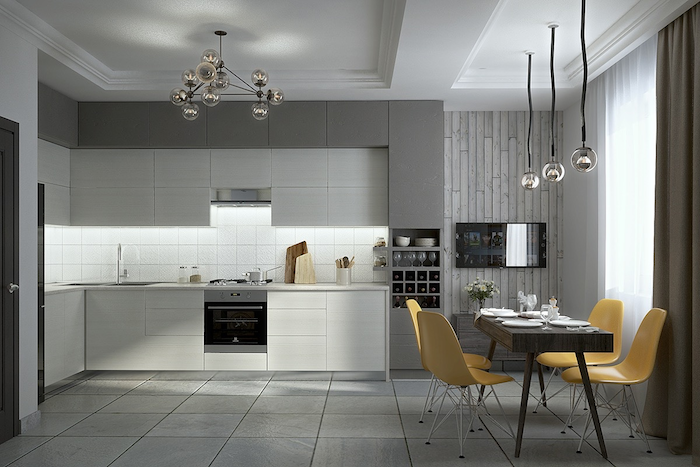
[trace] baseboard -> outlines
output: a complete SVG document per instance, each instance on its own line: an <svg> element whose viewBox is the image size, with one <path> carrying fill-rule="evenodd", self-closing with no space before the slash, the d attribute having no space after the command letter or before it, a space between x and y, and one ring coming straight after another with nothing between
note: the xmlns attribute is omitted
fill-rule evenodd
<svg viewBox="0 0 700 467"><path fill-rule="evenodd" d="M25 433L36 427L40 424L41 418L41 411L38 410L34 412L21 419L20 420L20 432Z"/></svg>

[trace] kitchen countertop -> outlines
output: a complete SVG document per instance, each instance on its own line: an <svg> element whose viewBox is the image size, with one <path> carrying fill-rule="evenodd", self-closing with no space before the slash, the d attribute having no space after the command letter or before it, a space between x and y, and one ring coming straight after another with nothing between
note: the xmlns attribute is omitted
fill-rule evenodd
<svg viewBox="0 0 700 467"><path fill-rule="evenodd" d="M45 285L45 295L85 290L138 290L142 289L155 290L169 290L174 289L191 290L242 289L263 289L273 291L339 291L388 290L390 285L383 283L353 283L347 286L340 286L333 282L310 284L291 284L275 282L260 286L248 285L214 286L208 287L208 283L182 283L167 282L144 285L107 285L103 283L72 285L66 285L66 283L50 283Z"/></svg>

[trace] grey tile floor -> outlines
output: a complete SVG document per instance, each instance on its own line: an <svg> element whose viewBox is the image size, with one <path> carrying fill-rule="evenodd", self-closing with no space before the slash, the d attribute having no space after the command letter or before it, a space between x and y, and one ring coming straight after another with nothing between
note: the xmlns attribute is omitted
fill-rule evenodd
<svg viewBox="0 0 700 467"><path fill-rule="evenodd" d="M393 372L391 382L364 379L364 375L317 373L177 372L90 372L50 392L41 407L41 424L29 432L0 445L0 466L62 467L135 466L201 467L258 466L360 466L405 467L477 465L482 466L559 466L569 464L589 466L691 466L691 456L675 456L669 453L664 440L652 439L652 455L640 439L630 439L621 421L606 420L603 426L610 459L600 457L594 436L585 444L581 454L576 454L581 419L562 435L563 419L568 413L568 390L553 398L547 407L531 413L536 401L531 397L520 458L514 458L514 441L487 420L478 431L471 433L465 444L465 459L460 459L454 417L437 430L430 445L424 444L434 415L428 413L425 424L418 421L429 382L421 372ZM516 381L498 386L497 391L509 422L516 428L523 373L513 373Z"/></svg>

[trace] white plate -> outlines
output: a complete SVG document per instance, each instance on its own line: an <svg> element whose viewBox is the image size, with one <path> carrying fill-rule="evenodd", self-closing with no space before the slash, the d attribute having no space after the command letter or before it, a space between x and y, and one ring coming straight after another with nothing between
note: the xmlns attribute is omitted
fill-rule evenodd
<svg viewBox="0 0 700 467"><path fill-rule="evenodd" d="M481 315L483 316L490 317L494 317L496 316L492 313L488 311L481 311Z"/></svg>
<svg viewBox="0 0 700 467"><path fill-rule="evenodd" d="M509 317L516 317L519 315L511 309L503 309L491 308L487 310L493 315L493 316L511 318Z"/></svg>
<svg viewBox="0 0 700 467"><path fill-rule="evenodd" d="M590 322L581 320L567 319L561 319L557 320L554 320L550 322L551 325L563 327L569 326L573 327L574 326L590 326Z"/></svg>
<svg viewBox="0 0 700 467"><path fill-rule="evenodd" d="M533 321L515 320L507 320L502 323L505 326L509 327L530 328L540 327L543 324L538 322Z"/></svg>

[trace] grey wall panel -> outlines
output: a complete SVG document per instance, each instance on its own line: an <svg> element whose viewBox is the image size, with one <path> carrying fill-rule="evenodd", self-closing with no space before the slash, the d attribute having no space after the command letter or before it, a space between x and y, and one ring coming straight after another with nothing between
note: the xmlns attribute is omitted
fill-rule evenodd
<svg viewBox="0 0 700 467"><path fill-rule="evenodd" d="M375 147L388 145L388 121L389 105L387 101L345 101L341 102L327 102L327 146L332 147Z"/></svg>
<svg viewBox="0 0 700 467"><path fill-rule="evenodd" d="M149 115L149 104L137 102L80 102L79 107L79 147L149 147L148 133Z"/></svg>
<svg viewBox="0 0 700 467"><path fill-rule="evenodd" d="M271 109L268 117L270 129L269 145L273 147L326 147L326 102L286 102L281 105Z"/></svg>
<svg viewBox="0 0 700 467"><path fill-rule="evenodd" d="M258 121L254 119L251 113L251 106L253 102L246 101L244 102L222 102L212 108L207 109L207 143L209 147L263 147L268 145L268 130L269 120Z"/></svg>
<svg viewBox="0 0 700 467"><path fill-rule="evenodd" d="M38 87L38 134L39 138L55 143L68 148L77 147L78 143L78 102L71 99L64 95L39 82Z"/></svg>
<svg viewBox="0 0 700 467"><path fill-rule="evenodd" d="M391 101L389 109L389 228L441 228L443 223L443 194L444 184L443 161L443 103L439 101Z"/></svg>
<svg viewBox="0 0 700 467"><path fill-rule="evenodd" d="M171 148L202 147L206 145L206 137L207 107L199 102L200 116L194 121L187 121L182 115L181 108L167 102L152 102L147 105L149 110L148 121L148 135L150 147Z"/></svg>

